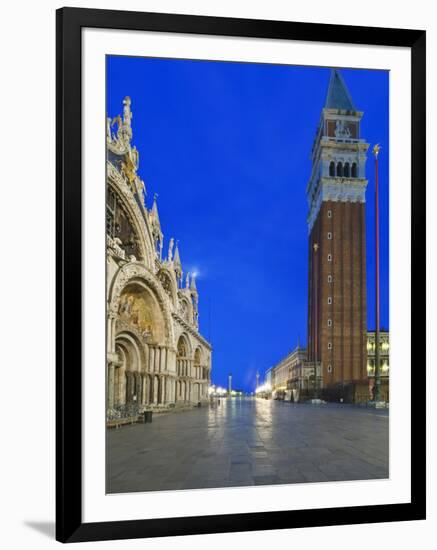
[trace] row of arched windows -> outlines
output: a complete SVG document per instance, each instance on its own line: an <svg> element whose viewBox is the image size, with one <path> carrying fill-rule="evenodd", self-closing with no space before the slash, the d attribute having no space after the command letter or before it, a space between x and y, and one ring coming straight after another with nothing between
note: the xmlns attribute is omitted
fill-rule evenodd
<svg viewBox="0 0 437 550"><path fill-rule="evenodd" d="M357 178L357 165L354 161L351 165L347 162L343 164L342 162L338 162L336 165L334 161L331 161L329 168L329 177L348 177Z"/></svg>

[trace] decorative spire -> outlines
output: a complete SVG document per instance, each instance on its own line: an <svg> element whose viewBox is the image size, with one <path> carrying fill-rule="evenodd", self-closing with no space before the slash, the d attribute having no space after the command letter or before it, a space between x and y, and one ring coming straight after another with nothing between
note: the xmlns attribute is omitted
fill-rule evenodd
<svg viewBox="0 0 437 550"><path fill-rule="evenodd" d="M182 279L182 266L179 253L178 242L180 241L176 241L175 251L173 259L173 265L174 269L177 279Z"/></svg>
<svg viewBox="0 0 437 550"><path fill-rule="evenodd" d="M176 241L175 251L173 261L175 267L182 267L178 245L178 242L180 241Z"/></svg>
<svg viewBox="0 0 437 550"><path fill-rule="evenodd" d="M152 204L151 214L155 222L160 226L159 216L158 212L157 201L158 195L156 192L154 195L153 206Z"/></svg>
<svg viewBox="0 0 437 550"><path fill-rule="evenodd" d="M173 251L174 241L173 236L172 238L170 238L168 251L168 255L167 259L169 263L170 262L172 261L172 255Z"/></svg>
<svg viewBox="0 0 437 550"><path fill-rule="evenodd" d="M191 279L190 289L195 292L197 292L196 279L196 273L193 273Z"/></svg>
<svg viewBox="0 0 437 550"><path fill-rule="evenodd" d="M185 287L188 289L190 286L190 272L187 272L185 283Z"/></svg>
<svg viewBox="0 0 437 550"><path fill-rule="evenodd" d="M356 111L354 104L341 74L337 69L332 69L328 89L325 105L325 108L330 109L349 110Z"/></svg>

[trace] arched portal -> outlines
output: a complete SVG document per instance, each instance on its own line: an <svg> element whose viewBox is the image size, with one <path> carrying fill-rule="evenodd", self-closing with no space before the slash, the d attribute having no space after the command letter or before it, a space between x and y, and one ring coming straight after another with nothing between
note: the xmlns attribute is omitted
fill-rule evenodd
<svg viewBox="0 0 437 550"><path fill-rule="evenodd" d="M188 401L191 399L190 392L190 384L185 379L192 376L191 369L190 350L188 338L183 333L179 338L177 345L177 354L176 359L177 373L179 377L183 378L180 385L179 391L179 395L177 395L177 399L183 401Z"/></svg>
<svg viewBox="0 0 437 550"><path fill-rule="evenodd" d="M195 377L197 380L202 378L201 368L201 351L199 347L195 349L194 358L194 365Z"/></svg>
<svg viewBox="0 0 437 550"><path fill-rule="evenodd" d="M143 393L142 376L142 365L144 361L144 356L141 344L136 335L128 332L122 332L117 335L115 342L115 348L118 359L118 363L114 371L114 375L112 385L108 387L108 392L112 392L114 406L126 405L135 403L140 404L142 400Z"/></svg>
<svg viewBox="0 0 437 550"><path fill-rule="evenodd" d="M118 315L119 325L122 327L126 326L139 336L144 344L165 344L165 324L163 315L158 303L152 291L142 281L135 281L127 285L123 290L120 295L118 306Z"/></svg>

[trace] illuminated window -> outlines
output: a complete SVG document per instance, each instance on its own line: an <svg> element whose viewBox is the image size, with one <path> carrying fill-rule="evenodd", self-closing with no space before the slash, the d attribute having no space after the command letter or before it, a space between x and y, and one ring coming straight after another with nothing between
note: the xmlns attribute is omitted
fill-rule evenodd
<svg viewBox="0 0 437 550"><path fill-rule="evenodd" d="M332 297L328 297L328 304L331 305L332 303Z"/></svg>
<svg viewBox="0 0 437 550"><path fill-rule="evenodd" d="M332 283L332 275L328 275L328 283Z"/></svg>
<svg viewBox="0 0 437 550"><path fill-rule="evenodd" d="M330 254L328 254L327 258L329 263L330 262L332 261L332 255Z"/></svg>
<svg viewBox="0 0 437 550"><path fill-rule="evenodd" d="M332 366L330 363L327 368L328 373L331 373L332 371Z"/></svg>
<svg viewBox="0 0 437 550"><path fill-rule="evenodd" d="M332 343L330 342L328 342L328 349L331 350L332 348Z"/></svg>
<svg viewBox="0 0 437 550"><path fill-rule="evenodd" d="M332 216L332 210L328 210L327 213L328 218L331 218Z"/></svg>
<svg viewBox="0 0 437 550"><path fill-rule="evenodd" d="M327 323L329 328L330 327L332 326L332 320L330 319L328 319Z"/></svg>
<svg viewBox="0 0 437 550"><path fill-rule="evenodd" d="M332 238L332 233L330 232L328 232L327 236L328 240L331 240Z"/></svg>

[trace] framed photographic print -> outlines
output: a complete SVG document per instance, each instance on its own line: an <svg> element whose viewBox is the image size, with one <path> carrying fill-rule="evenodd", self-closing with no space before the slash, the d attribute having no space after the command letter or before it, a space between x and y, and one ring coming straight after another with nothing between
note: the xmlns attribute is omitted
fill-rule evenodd
<svg viewBox="0 0 437 550"><path fill-rule="evenodd" d="M425 519L425 31L66 8L57 11L57 540L68 542Z"/></svg>

